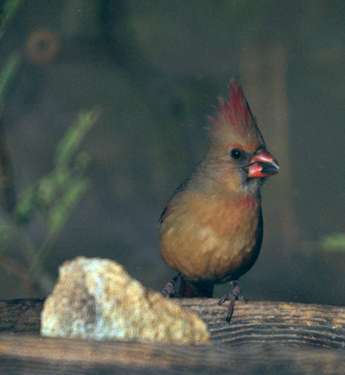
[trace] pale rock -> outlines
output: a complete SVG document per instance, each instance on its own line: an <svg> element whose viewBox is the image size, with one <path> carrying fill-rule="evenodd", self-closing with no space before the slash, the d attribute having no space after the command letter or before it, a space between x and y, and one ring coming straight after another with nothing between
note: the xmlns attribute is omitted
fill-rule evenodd
<svg viewBox="0 0 345 375"><path fill-rule="evenodd" d="M158 293L146 289L137 281L131 278L122 266L113 261L105 259L79 257L74 260L66 262L60 268L59 279L53 290L52 294L46 299L41 318L41 332L42 336L59 337L70 337L101 340L117 339L186 344L208 342L209 336L206 325L196 314L183 308L174 301L166 299Z"/></svg>

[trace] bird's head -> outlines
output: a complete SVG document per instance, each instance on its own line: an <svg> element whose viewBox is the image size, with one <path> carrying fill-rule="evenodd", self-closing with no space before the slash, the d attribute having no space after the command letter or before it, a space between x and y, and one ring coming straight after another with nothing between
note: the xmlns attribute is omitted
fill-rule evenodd
<svg viewBox="0 0 345 375"><path fill-rule="evenodd" d="M219 106L216 115L210 119L211 123L210 132L211 144L208 156L211 170L214 167L213 177L220 182L229 190L238 191L256 192L265 179L279 172L279 165L272 155L267 149L262 135L257 125L241 87L236 81L232 80L229 86L229 95L227 100L219 99Z"/></svg>

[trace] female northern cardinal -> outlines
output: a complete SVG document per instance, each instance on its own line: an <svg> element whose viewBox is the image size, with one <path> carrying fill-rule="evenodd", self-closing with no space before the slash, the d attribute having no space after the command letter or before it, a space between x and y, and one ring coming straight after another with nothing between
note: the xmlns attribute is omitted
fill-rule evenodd
<svg viewBox="0 0 345 375"><path fill-rule="evenodd" d="M214 284L231 281L232 289L218 302L221 304L230 299L227 318L230 322L235 301L241 294L236 280L253 266L260 251L263 235L263 224L261 206L260 188L266 178L277 173L279 169L278 163L267 150L263 137L256 123L240 85L235 81L231 81L229 87L229 98L225 101L221 99L216 115L211 119L209 151L189 180L179 187L165 208L160 219L160 232L161 256L167 264L178 272L178 276L168 283L162 291L164 295L171 297L212 297Z"/></svg>

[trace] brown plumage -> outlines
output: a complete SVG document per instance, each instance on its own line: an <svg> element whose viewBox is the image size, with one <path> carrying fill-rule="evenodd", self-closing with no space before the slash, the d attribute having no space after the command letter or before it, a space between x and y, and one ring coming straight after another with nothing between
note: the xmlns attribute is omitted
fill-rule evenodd
<svg viewBox="0 0 345 375"><path fill-rule="evenodd" d="M229 87L229 97L226 101L220 100L218 111L214 117L210 118L211 126L209 130L210 146L207 154L187 183L179 189L168 203L161 217L160 237L162 258L169 266L178 271L181 278L179 288L173 283L162 292L171 296L211 296L214 284L229 281L235 281L252 267L260 251L263 233L260 188L265 178L278 172L278 165L266 148L264 141L241 88L237 82L231 81ZM236 292L225 297L232 299L238 296L238 287Z"/></svg>

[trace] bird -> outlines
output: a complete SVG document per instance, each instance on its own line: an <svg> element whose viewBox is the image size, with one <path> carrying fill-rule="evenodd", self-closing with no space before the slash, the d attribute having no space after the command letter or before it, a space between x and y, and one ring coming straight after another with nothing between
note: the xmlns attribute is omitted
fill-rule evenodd
<svg viewBox="0 0 345 375"><path fill-rule="evenodd" d="M179 186L169 200L160 217L160 254L167 265L177 272L176 276L164 286L161 292L164 296L173 298L192 297L212 297L215 285L229 282L229 290L219 301L220 306L229 300L226 320L230 322L234 309L235 301L242 297L238 281L240 277L252 268L259 255L263 238L263 220L261 198L261 188L267 178L278 173L280 165L269 151L239 82L233 78L228 85L228 94L226 99L220 98L214 115L210 117L208 130L209 146L205 156L188 179Z"/></svg>

